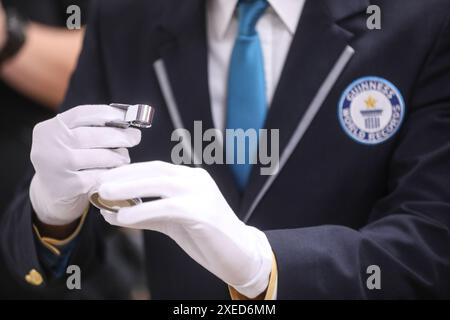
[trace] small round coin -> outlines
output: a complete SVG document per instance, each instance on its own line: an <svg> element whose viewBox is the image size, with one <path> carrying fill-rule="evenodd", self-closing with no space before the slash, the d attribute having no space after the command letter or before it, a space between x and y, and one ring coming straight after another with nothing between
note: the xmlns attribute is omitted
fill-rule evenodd
<svg viewBox="0 0 450 320"><path fill-rule="evenodd" d="M143 203L141 199L132 199L113 201L102 199L97 192L94 192L90 197L90 201L93 205L99 209L102 209L117 213L121 208L130 207Z"/></svg>

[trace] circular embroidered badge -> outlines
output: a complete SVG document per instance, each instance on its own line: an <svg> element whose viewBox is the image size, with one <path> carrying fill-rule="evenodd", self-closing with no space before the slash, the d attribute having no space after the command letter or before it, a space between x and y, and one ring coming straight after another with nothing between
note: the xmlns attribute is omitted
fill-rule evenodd
<svg viewBox="0 0 450 320"><path fill-rule="evenodd" d="M351 83L343 93L338 106L338 117L341 125L345 132L353 139L361 143L371 145L382 143L390 138L397 132L401 125L405 114L405 104L402 96L396 86L390 82L382 78L376 77L363 77Z"/></svg>

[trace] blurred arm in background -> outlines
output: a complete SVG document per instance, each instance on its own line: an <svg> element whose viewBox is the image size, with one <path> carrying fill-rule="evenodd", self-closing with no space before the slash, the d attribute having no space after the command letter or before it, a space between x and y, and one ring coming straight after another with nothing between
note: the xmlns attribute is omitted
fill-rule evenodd
<svg viewBox="0 0 450 320"><path fill-rule="evenodd" d="M0 73L2 80L19 92L35 101L52 109L56 109L62 101L67 88L70 76L75 66L82 45L82 41L84 34L83 30L70 31L66 29L47 26L41 24L30 22L27 27L26 32L26 41L23 47L16 56L1 66ZM4 46L6 39L6 14L4 8L0 5L0 50Z"/></svg>

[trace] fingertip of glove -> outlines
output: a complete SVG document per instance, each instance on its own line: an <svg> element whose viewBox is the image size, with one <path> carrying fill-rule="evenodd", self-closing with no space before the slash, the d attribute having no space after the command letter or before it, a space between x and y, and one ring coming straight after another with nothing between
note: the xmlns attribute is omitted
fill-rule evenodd
<svg viewBox="0 0 450 320"><path fill-rule="evenodd" d="M115 193L114 191L114 187L110 184L112 183L104 183L100 185L98 189L98 194L99 192L100 197L106 200L115 200L114 197Z"/></svg>
<svg viewBox="0 0 450 320"><path fill-rule="evenodd" d="M116 225L117 223L117 218L114 218L118 215L116 213L112 212L103 209L99 211L105 221L110 224L112 225Z"/></svg>
<svg viewBox="0 0 450 320"><path fill-rule="evenodd" d="M133 146L137 145L141 142L142 136L142 131L136 128L129 128L131 135L131 142Z"/></svg>
<svg viewBox="0 0 450 320"><path fill-rule="evenodd" d="M123 209L120 209L116 216L117 222L123 225L127 225L129 222L129 214L127 209L125 208L121 208Z"/></svg>

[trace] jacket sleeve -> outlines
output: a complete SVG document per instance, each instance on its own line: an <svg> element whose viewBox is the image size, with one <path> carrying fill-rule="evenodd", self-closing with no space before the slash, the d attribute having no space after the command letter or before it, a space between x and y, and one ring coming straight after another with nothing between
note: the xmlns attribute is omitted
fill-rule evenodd
<svg viewBox="0 0 450 320"><path fill-rule="evenodd" d="M398 139L398 144L391 158L387 188L387 195L375 204L367 224L359 230L334 225L311 227L300 229L267 231L267 235L277 258L279 276L278 287L278 299L305 298L357 299L376 298L450 298L450 77L450 24L448 20L441 30L416 82L409 106L410 112ZM368 267L372 265L378 266L380 271L380 289L368 289L367 282L374 285L372 275L377 275Z"/></svg>
<svg viewBox="0 0 450 320"><path fill-rule="evenodd" d="M43 287L52 281L59 282L52 276L53 272L46 272L45 259L39 256L42 251L42 245L37 238L32 221L33 211L29 196L29 184L34 173L31 169L28 177L16 194L11 204L4 214L0 224L0 248L7 268L18 283L27 286L33 285L37 287ZM61 109L63 111L82 104L95 104L109 101L101 55L101 48L98 35L100 18L98 1L94 1L87 28L82 52L79 59L77 67L72 77L66 97ZM103 222L92 207L86 218L79 234L76 238L76 243L71 250L71 257L65 264L78 264L85 273L94 263L100 261L103 254L103 247L100 232ZM31 274L43 276L43 281L28 281Z"/></svg>

